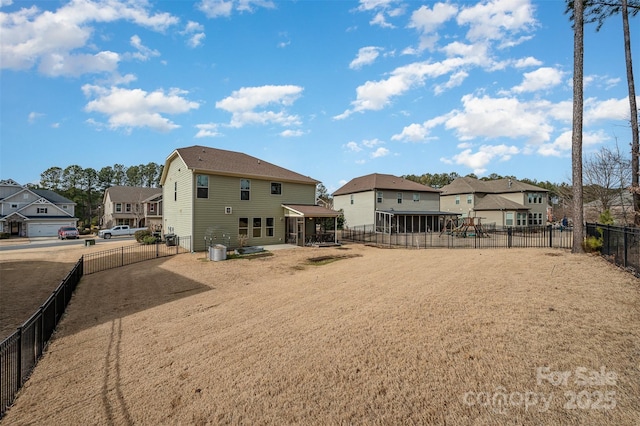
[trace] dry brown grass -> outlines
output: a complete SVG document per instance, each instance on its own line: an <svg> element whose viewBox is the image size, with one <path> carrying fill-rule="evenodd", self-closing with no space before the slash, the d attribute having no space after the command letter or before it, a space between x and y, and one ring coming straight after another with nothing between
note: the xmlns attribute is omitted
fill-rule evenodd
<svg viewBox="0 0 640 426"><path fill-rule="evenodd" d="M224 423L267 424L591 424L634 425L640 417L640 298L638 280L596 257L542 249L513 250L385 250L353 245L348 250L307 248L274 252L274 256L249 260L205 261L203 252L160 259L84 277L49 349L3 421L9 424L216 424ZM567 408L572 392L597 401L600 393L614 392L614 409ZM615 383L580 386L576 383L576 368L601 369L615 373ZM535 380L538 367L571 372L566 384L555 385ZM466 403L478 396L500 396L501 391L513 397L503 405ZM321 265L308 263L310 257L350 255ZM527 397L531 405L526 409L519 397ZM552 395L548 407L539 401Z"/></svg>

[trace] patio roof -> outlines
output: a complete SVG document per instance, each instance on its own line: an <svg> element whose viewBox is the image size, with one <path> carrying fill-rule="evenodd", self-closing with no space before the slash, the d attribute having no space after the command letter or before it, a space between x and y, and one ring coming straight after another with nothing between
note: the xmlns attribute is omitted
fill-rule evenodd
<svg viewBox="0 0 640 426"><path fill-rule="evenodd" d="M377 210L375 211L388 214L399 215L427 215L431 216L435 215L444 216L458 216L462 213L449 212L445 211L410 211L388 210Z"/></svg>
<svg viewBox="0 0 640 426"><path fill-rule="evenodd" d="M297 216L310 217L338 217L341 213L321 206L315 205L284 204L283 204L282 207L292 212Z"/></svg>

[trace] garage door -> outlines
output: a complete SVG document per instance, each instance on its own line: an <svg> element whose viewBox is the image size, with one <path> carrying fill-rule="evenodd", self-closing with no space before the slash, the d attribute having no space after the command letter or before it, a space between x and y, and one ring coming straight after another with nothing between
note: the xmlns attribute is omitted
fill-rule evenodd
<svg viewBox="0 0 640 426"><path fill-rule="evenodd" d="M35 237L57 237L57 230L64 224L52 224L29 224L27 236L32 238Z"/></svg>

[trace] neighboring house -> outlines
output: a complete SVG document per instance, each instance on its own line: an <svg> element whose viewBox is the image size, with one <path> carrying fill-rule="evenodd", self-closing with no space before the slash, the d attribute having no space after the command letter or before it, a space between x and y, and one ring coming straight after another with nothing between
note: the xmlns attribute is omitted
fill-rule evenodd
<svg viewBox="0 0 640 426"><path fill-rule="evenodd" d="M128 225L132 227L148 227L153 231L160 231L162 224L162 188L131 187L127 186L114 186L106 189L103 199L103 212L101 222L101 228L110 228L117 225Z"/></svg>
<svg viewBox="0 0 640 426"><path fill-rule="evenodd" d="M75 203L68 199L50 190L36 189L30 189L10 179L0 181L0 232L23 237L48 237L57 236L58 229L63 226L76 226L78 219L74 217Z"/></svg>
<svg viewBox="0 0 640 426"><path fill-rule="evenodd" d="M448 214L440 210L440 190L432 188L416 182L392 175L374 173L353 179L333 193L333 203L334 209L343 211L346 227L351 228L375 225L377 232L392 233L420 233L440 230L444 216Z"/></svg>
<svg viewBox="0 0 640 426"><path fill-rule="evenodd" d="M287 243L302 245L312 235L318 232L318 224L329 218L336 218L340 213L315 205L315 195L317 180L242 153L201 146L192 146L174 150L166 159L161 180L163 192L163 232L192 238L192 250L201 251L211 244L224 244L231 247Z"/></svg>
<svg viewBox="0 0 640 426"><path fill-rule="evenodd" d="M633 197L632 193L622 189L619 194L610 199L608 208L617 225L625 226L626 225L632 225L634 220ZM585 222L598 222L600 215L604 212L603 203L599 200L594 200L594 201L584 204L584 218Z"/></svg>
<svg viewBox="0 0 640 426"><path fill-rule="evenodd" d="M548 190L509 178L485 181L469 177L456 178L452 183L441 188L441 196L440 205L442 210L459 214L463 217L474 217L481 218L483 224L490 224L495 223L496 226L514 226L545 225L547 220Z"/></svg>

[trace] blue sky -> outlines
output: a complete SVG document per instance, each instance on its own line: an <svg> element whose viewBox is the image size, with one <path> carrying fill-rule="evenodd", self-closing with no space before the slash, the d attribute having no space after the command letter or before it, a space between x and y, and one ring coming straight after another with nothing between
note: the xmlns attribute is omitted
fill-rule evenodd
<svg viewBox="0 0 640 426"><path fill-rule="evenodd" d="M354 177L376 172L396 175L451 172L483 176L493 173L554 182L571 181L571 158L573 35L562 1L493 0L444 2L388 0L334 1L203 0L199 1L0 1L0 179L13 179L21 183L37 182L48 167L75 165L97 169L118 163L129 166L155 162L161 164L175 148L202 145L243 152L320 180L332 192ZM620 16L611 18L597 34L593 25L585 30L585 98L584 155L617 143L625 153L631 140L621 21ZM631 22L633 58L640 57L636 17Z"/></svg>

